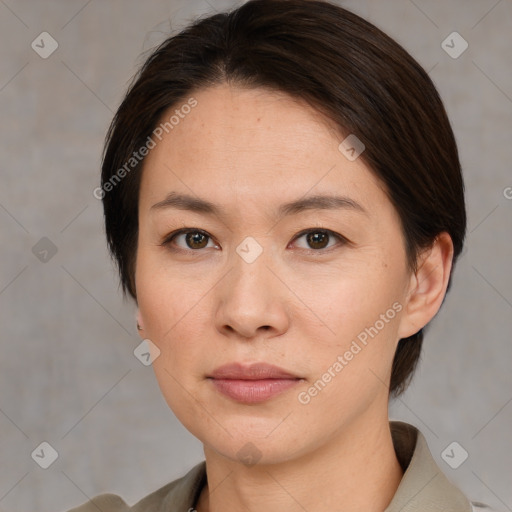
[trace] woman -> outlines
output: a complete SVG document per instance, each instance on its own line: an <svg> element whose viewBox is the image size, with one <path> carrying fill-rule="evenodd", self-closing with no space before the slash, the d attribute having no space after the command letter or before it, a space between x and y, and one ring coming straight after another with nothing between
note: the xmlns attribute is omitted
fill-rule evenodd
<svg viewBox="0 0 512 512"><path fill-rule="evenodd" d="M149 344L154 370L165 400L183 425L204 444L205 460L181 477L129 507L118 495L101 495L74 511L177 511L362 510L369 511L446 510L471 512L486 506L469 500L438 468L421 433L410 424L388 421L388 401L406 390L420 355L424 328L437 313L450 286L454 265L462 250L466 224L462 175L454 137L440 98L428 75L399 45L365 20L328 2L301 0L251 0L232 12L199 20L158 47L141 69L114 118L105 145L101 187L95 192L103 201L108 245L117 263L124 292L136 300L139 333Z"/></svg>

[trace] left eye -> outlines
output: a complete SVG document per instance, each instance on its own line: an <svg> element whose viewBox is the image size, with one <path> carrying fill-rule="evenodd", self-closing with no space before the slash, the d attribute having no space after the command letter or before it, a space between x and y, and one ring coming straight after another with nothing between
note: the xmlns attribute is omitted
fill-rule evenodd
<svg viewBox="0 0 512 512"><path fill-rule="evenodd" d="M342 242L346 241L342 236L329 230L321 229L315 229L313 230L308 230L301 233L294 238L294 241L300 239L304 237L309 247L301 247L307 250L313 249L315 251L332 247L334 245L329 245L330 239L334 238Z"/></svg>

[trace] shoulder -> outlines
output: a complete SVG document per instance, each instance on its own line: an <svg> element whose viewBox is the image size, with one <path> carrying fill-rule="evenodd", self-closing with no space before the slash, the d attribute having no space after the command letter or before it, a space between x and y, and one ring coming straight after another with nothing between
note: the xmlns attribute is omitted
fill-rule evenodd
<svg viewBox="0 0 512 512"><path fill-rule="evenodd" d="M91 499L86 503L67 512L98 512L98 510L106 512L124 512L132 510L119 496L112 494L101 494L96 497Z"/></svg>
<svg viewBox="0 0 512 512"><path fill-rule="evenodd" d="M101 494L91 499L87 502L78 507L72 509L67 512L164 512L170 510L178 509L184 512L193 508L193 504L206 480L206 476L205 461L196 465L187 473L183 476L167 484L143 498L134 505L130 506L119 496L111 493Z"/></svg>
<svg viewBox="0 0 512 512"><path fill-rule="evenodd" d="M148 511L155 512L159 511L170 492L181 479L170 483L146 496L133 506L129 506L120 496L110 493L101 494L96 496L80 506L72 509L67 512L144 512Z"/></svg>

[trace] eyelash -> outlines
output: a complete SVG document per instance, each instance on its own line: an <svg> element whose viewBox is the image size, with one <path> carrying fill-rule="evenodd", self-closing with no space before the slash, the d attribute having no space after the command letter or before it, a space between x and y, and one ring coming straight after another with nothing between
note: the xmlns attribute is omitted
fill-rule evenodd
<svg viewBox="0 0 512 512"><path fill-rule="evenodd" d="M300 232L293 238L292 242L310 233L321 233L335 238L339 240L339 243L330 247L319 249L301 249L309 254L313 253L316 254L329 252L334 249L349 242L345 237L331 230L322 228L310 228ZM160 245L168 248L169 250L177 252L194 252L199 253L202 249L206 249L206 247L201 249L194 249L188 248L186 249L174 247L171 244L179 235L191 233L198 233L207 237L209 241L213 239L207 232L198 228L182 228L171 233L165 237Z"/></svg>

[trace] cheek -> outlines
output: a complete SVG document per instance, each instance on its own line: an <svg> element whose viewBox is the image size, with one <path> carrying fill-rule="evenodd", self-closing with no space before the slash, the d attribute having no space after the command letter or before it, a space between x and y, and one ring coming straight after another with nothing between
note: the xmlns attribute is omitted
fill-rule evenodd
<svg viewBox="0 0 512 512"><path fill-rule="evenodd" d="M388 385L396 344L399 317L402 306L394 293L389 293L387 289L373 290L371 294L361 293L361 287L345 288L353 294L340 292L333 296L337 299L336 306L326 311L325 321L332 327L336 334L329 342L324 339L306 349L310 372L308 381L300 391L299 401L309 412L329 410L332 416L329 421L335 424L346 421L363 413L376 397L388 395ZM303 325L304 329L309 329L309 325Z"/></svg>
<svg viewBox="0 0 512 512"><path fill-rule="evenodd" d="M331 341L336 338L341 344L347 340L347 334L351 338L366 328L375 324L391 308L385 319L386 325L394 323L397 311L393 307L394 302L401 302L403 298L403 273L398 262L381 263L378 259L374 264L370 258L348 267L337 269L325 275L310 275L301 284L297 283L298 288L306 299L307 305L330 327L331 335ZM379 321L380 331L382 327Z"/></svg>
<svg viewBox="0 0 512 512"><path fill-rule="evenodd" d="M161 342L176 329L180 321L192 307L197 292L189 283L185 283L180 272L173 269L168 265L163 264L164 259L153 249L143 248L137 252L137 261L136 282L138 306L148 335L154 337L155 344Z"/></svg>
<svg viewBox="0 0 512 512"><path fill-rule="evenodd" d="M364 389L377 391L385 383L389 376L396 346L400 315L403 308L403 287L405 272L398 257L383 259L370 257L365 264L354 265L349 269L339 270L328 279L323 280L322 293L317 292L309 295L312 306L329 329L324 337L317 336L313 347L309 346L306 350L310 353L309 366L315 382L320 379L319 388L328 380L331 393L322 393L324 400L337 399L335 389L343 390L357 396L365 393ZM314 339L311 324L305 321L302 325L307 338Z"/></svg>
<svg viewBox="0 0 512 512"><path fill-rule="evenodd" d="M200 362L204 356L201 343L197 343L201 338L197 328L197 318L199 297L197 290L181 286L179 275L172 277L160 274L157 278L149 266L140 265L138 277L139 285L137 292L139 309L144 323L145 335L159 348L160 354L153 362L152 366L160 389L169 407L177 414L186 428L193 426L193 418L198 414L190 397L193 392L196 381L200 379Z"/></svg>
<svg viewBox="0 0 512 512"><path fill-rule="evenodd" d="M198 366L197 362L201 360L202 340L209 339L205 334L206 305L205 295L210 287L204 280L191 279L178 270L163 266L161 257L148 251L141 250L138 255L136 281L138 305L145 329L145 335L160 349L160 355L153 364L158 378L169 381L168 386L178 385L171 376L178 378L180 382L194 375L194 371Z"/></svg>

